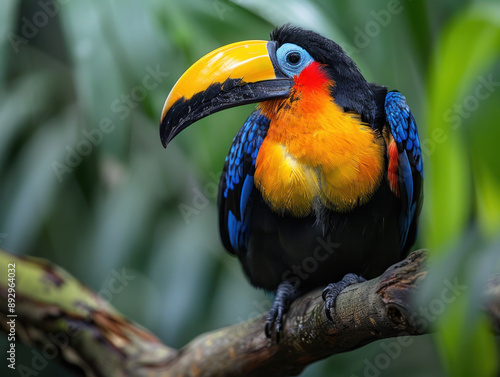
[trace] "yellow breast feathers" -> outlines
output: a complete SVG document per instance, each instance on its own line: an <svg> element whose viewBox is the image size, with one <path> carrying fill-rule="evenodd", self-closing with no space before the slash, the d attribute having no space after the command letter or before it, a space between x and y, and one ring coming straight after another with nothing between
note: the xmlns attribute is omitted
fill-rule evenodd
<svg viewBox="0 0 500 377"><path fill-rule="evenodd" d="M262 144L256 162L255 183L268 205L276 212L301 217L309 215L313 209L313 204L318 200L327 207L335 211L346 212L359 205L366 203L378 187L383 176L384 160L383 155L384 151L383 140L367 125L362 124L358 115L344 112L332 99L327 84L322 87L304 90L298 82L295 89L289 98L269 101L260 104L261 112L271 120L267 135Z"/></svg>

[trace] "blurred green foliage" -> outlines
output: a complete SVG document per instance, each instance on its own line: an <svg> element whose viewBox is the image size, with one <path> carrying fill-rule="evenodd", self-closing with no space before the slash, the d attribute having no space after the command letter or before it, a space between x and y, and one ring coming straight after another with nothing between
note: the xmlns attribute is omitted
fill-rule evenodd
<svg viewBox="0 0 500 377"><path fill-rule="evenodd" d="M500 6L497 1L408 1L386 0L349 2L282 0L139 1L1 0L0 13L0 245L15 253L45 257L64 267L130 317L146 326L171 346L180 347L201 332L243 320L266 311L271 301L247 283L236 260L223 251L218 235L215 201L218 179L230 142L253 106L228 110L204 119L177 138L165 152L159 142L158 123L163 101L178 77L195 59L224 44L247 39L266 39L273 27L287 22L315 30L340 43L356 61L369 81L376 81L404 93L418 121L426 171L425 201L418 247L430 247L434 260L429 281L419 301L420 309L429 311L428 325L440 329L439 335L418 337L402 344L390 339L316 364L306 370L303 376L494 376L499 355L487 319L472 309L482 302L480 293L487 277L499 268L500 230L500 162L498 155L500 108ZM109 288L114 275L124 270L133 277L115 294ZM66 372L53 362L38 375L65 376ZM17 362L30 366L32 355L28 348L20 348ZM446 287L456 294L450 299L438 301ZM0 349L6 344L2 336Z"/></svg>

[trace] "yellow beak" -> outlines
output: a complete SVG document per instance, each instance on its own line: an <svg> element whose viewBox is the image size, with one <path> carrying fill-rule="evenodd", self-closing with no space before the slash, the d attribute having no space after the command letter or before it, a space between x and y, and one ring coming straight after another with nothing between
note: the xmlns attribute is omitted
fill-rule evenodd
<svg viewBox="0 0 500 377"><path fill-rule="evenodd" d="M167 98L162 111L160 129L160 135L162 142L165 147L177 134L194 122L213 113L231 107L276 98L287 97L293 84L293 80L283 77L277 77L273 64L275 57L275 42L257 41L244 41L222 47L204 56L195 63L180 77Z"/></svg>

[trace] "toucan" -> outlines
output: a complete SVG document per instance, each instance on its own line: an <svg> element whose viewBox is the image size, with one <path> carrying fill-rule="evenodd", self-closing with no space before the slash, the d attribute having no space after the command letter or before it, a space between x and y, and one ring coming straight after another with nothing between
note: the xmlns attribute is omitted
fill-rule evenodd
<svg viewBox="0 0 500 377"><path fill-rule="evenodd" d="M237 256L251 284L274 294L274 302L266 317L265 334L271 338L274 332L277 342L283 331L283 318L291 302L300 295L319 287L324 287L325 314L331 321L337 295L347 286L378 276L390 266L405 257L414 243L423 199L423 163L416 123L404 96L399 91L388 91L387 87L367 82L354 62L338 44L312 31L288 25L272 30L269 41L253 40L229 44L202 57L181 76L166 99L161 115L160 136L164 148L180 132L198 120L223 109L253 103L258 104L234 138L225 161L218 192L219 229L223 245L231 253Z"/></svg>

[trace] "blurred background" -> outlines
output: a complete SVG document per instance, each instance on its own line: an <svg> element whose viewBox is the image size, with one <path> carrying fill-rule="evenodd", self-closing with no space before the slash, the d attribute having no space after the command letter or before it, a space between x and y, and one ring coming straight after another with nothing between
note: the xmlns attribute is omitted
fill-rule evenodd
<svg viewBox="0 0 500 377"><path fill-rule="evenodd" d="M423 326L440 330L439 334L422 336L401 343L396 340L380 341L307 367L303 376L496 376L499 340L490 335L490 325L485 316L472 309L481 303L481 291L487 277L500 267L500 158L497 151L500 138L500 4L496 1L445 0L440 2L384 0L351 2L280 0L271 2L258 0L150 0L146 1L4 0L0 1L0 247L14 253L42 257L62 266L132 319L147 327L167 344L179 348L200 333L245 320L267 311L271 299L248 284L237 261L223 250L218 233L216 202L218 179L232 139L254 105L228 110L208 117L181 134L164 151L158 136L159 116L167 94L179 76L199 57L227 43L249 39L267 39L274 26L289 23L315 30L341 44L360 67L366 78L404 93L418 123L425 164L425 198L417 246L431 249L431 276L417 304L428 320ZM66 376L68 372L52 361L39 376ZM116 273L127 276L119 293L111 293L108 286ZM32 356L28 347L18 346L18 364L29 364ZM6 351L6 338L0 336L0 350Z"/></svg>

